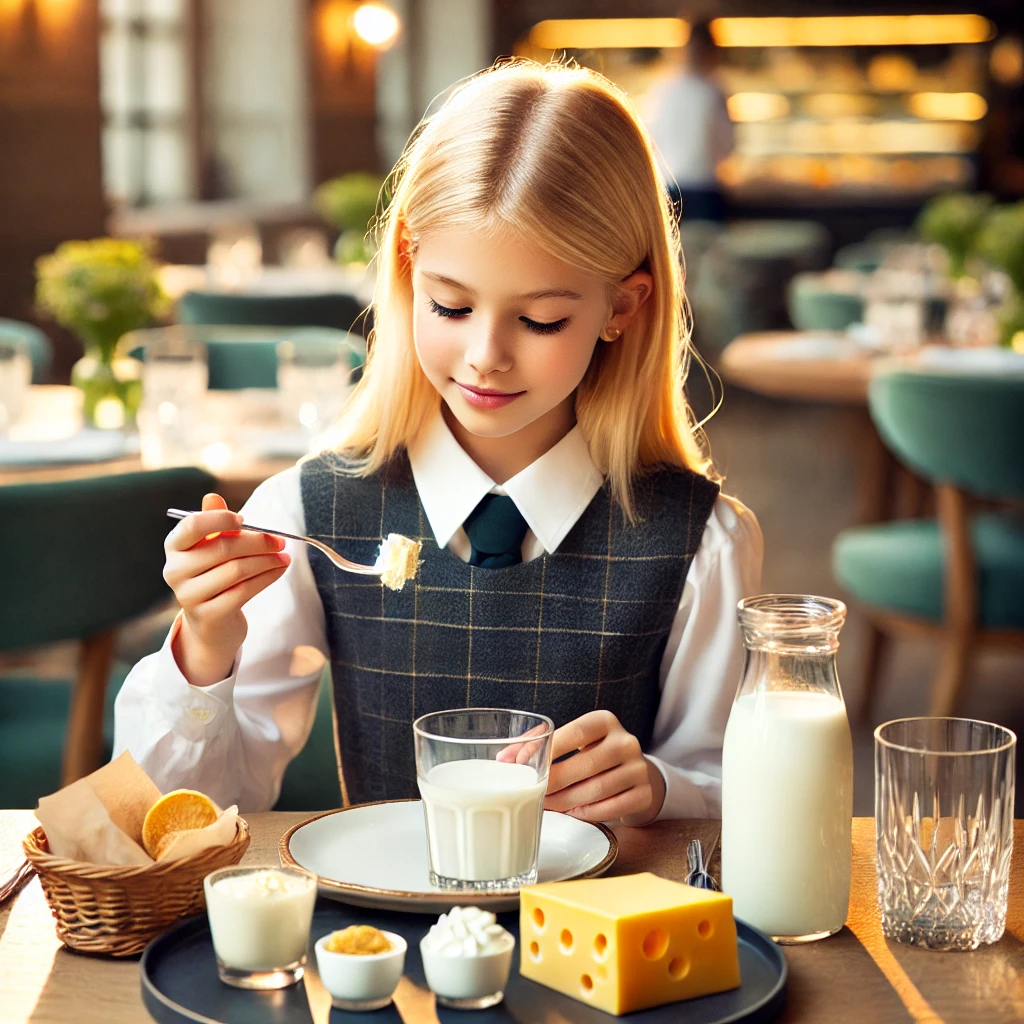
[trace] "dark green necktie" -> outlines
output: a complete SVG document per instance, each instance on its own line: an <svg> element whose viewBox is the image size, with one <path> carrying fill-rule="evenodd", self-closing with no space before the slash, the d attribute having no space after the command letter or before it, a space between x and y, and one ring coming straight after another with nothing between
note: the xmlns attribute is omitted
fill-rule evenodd
<svg viewBox="0 0 1024 1024"><path fill-rule="evenodd" d="M464 525L472 547L469 564L475 566L497 568L522 562L521 547L529 526L511 497L487 493L467 518Z"/></svg>

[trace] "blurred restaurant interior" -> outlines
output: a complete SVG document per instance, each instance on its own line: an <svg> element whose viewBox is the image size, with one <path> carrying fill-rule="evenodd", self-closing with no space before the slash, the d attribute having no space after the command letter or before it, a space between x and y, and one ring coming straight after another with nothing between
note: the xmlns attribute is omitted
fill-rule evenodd
<svg viewBox="0 0 1024 1024"><path fill-rule="evenodd" d="M366 233L383 182L417 123L457 82L509 54L545 61L563 54L608 76L646 113L663 82L676 74L694 25L707 23L715 49L709 74L725 100L732 136L709 187L722 203L720 218L690 217L682 188L681 232L697 352L688 389L706 430L727 490L756 512L765 536L763 592L832 595L850 606L838 660L854 733L856 815L872 813L872 728L888 719L939 712L1024 727L1024 532L1018 512L1024 493L1024 9L1019 1L709 0L373 0L0 0L0 550L0 766L33 764L0 806L24 806L110 756L112 699L131 664L160 645L175 611L160 578L165 505L199 501L209 477L178 481L188 498L120 496L121 517L98 514L87 493L52 508L45 487L109 485L129 469L201 467L236 509L261 479L299 458L331 419L365 356L374 254ZM66 302L74 263L147 259L117 243L141 243L155 267L153 300L100 337ZM895 397L870 383L877 366L906 359L956 392L931 409L910 383ZM160 352L198 372L160 394ZM37 262L69 241L112 239L109 251L63 251L64 264ZM278 806L303 809L302 768L297 762ZM127 530L149 553L125 555L116 545ZM38 487L37 507L18 500Z"/></svg>

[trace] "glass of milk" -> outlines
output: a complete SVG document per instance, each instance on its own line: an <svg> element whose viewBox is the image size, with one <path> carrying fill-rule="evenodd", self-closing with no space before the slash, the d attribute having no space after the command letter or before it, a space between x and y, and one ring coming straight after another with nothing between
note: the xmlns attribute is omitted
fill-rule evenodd
<svg viewBox="0 0 1024 1024"><path fill-rule="evenodd" d="M839 600L803 595L765 595L740 601L737 611L746 649L746 664L724 735L722 777L722 890L733 898L735 916L786 944L825 938L843 927L847 914L850 884L852 805L852 745L846 710L836 670L837 639L847 611Z"/></svg>
<svg viewBox="0 0 1024 1024"><path fill-rule="evenodd" d="M242 867L225 867L206 876L204 886L208 916L220 980L235 987L264 990L284 988L303 978L317 889L317 875L298 867Z"/></svg>
<svg viewBox="0 0 1024 1024"><path fill-rule="evenodd" d="M423 801L431 885L444 889L483 890L516 888L536 882L543 804L549 770L554 722L545 716L513 710L473 708L438 712L420 717L413 723L418 784Z"/></svg>

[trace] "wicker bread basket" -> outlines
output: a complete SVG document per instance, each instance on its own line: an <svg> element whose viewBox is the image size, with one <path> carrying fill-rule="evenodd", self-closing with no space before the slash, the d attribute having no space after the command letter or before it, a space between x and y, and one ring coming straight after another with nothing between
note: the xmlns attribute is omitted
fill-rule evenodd
<svg viewBox="0 0 1024 1024"><path fill-rule="evenodd" d="M239 817L235 837L228 846L211 847L195 855L170 862L134 867L105 866L65 859L50 854L45 832L38 826L23 839L24 854L38 873L46 899L56 920L57 937L67 945L81 952L121 957L137 954L155 937L179 919L200 912L205 908L204 877L215 869L239 863L250 843L247 823Z"/></svg>

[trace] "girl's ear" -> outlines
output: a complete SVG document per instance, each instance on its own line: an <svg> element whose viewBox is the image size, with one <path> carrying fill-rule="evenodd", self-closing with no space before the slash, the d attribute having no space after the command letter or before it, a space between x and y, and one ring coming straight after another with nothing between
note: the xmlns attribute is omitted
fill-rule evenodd
<svg viewBox="0 0 1024 1024"><path fill-rule="evenodd" d="M617 286L612 302L612 314L600 334L601 340L612 342L619 338L652 294L654 285L653 278L648 271L640 269L632 273Z"/></svg>

